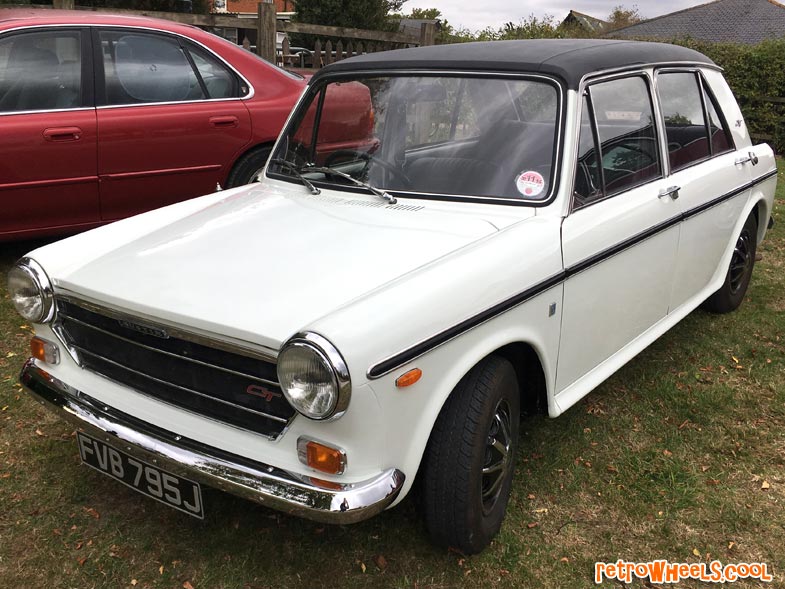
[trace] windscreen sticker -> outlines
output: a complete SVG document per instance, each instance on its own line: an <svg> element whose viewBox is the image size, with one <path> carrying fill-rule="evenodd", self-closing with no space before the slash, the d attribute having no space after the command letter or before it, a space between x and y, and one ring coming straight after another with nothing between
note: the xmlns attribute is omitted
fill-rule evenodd
<svg viewBox="0 0 785 589"><path fill-rule="evenodd" d="M520 173L516 180L516 187L521 194L526 197L535 197L541 194L545 187L545 182L543 176L539 173L535 171L526 171L521 173Z"/></svg>

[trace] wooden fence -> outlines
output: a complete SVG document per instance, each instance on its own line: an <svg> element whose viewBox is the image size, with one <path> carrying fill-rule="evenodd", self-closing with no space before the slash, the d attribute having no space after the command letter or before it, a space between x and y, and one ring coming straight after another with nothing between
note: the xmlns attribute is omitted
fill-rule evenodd
<svg viewBox="0 0 785 589"><path fill-rule="evenodd" d="M74 0L53 0L53 6L43 5L15 5L21 8L52 8L107 12L126 15L148 16L201 27L232 28L256 31L256 52L266 60L283 65L299 65L300 54L293 55L287 46L278 54L276 39L278 32L315 36L314 48L308 62L301 64L316 68L352 55L400 47L430 45L434 44L436 29L432 23L423 23L419 37L400 32L389 32L326 26L277 20L274 4L266 0L257 4L257 18L240 17L234 15L178 13L74 6ZM321 38L340 38L335 45L329 40L322 44Z"/></svg>

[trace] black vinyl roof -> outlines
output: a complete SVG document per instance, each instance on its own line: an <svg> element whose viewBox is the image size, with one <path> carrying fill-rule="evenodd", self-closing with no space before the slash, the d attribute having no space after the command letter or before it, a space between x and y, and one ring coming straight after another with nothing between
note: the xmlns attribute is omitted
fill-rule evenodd
<svg viewBox="0 0 785 589"><path fill-rule="evenodd" d="M313 77L314 81L331 73L373 70L411 69L545 73L561 78L569 88L576 89L584 75L603 70L629 67L651 63L683 64L715 64L708 57L696 51L683 47L662 43L615 40L577 39L538 39L528 40L498 41L429 46L366 54L337 62L323 68Z"/></svg>

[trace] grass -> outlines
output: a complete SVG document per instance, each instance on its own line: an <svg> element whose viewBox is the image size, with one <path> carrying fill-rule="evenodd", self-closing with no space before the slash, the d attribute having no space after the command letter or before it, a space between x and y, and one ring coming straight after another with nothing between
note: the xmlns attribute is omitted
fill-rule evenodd
<svg viewBox="0 0 785 589"><path fill-rule="evenodd" d="M14 260L38 244L0 243L0 507L0 588L84 588L97 587L177 588L380 587L402 588L485 587L572 588L593 587L593 563L598 560L745 561L764 561L775 574L774 587L785 582L785 235L785 164L781 160L774 229L763 246L747 298L739 311L721 317L697 310L559 419L529 418L524 423L513 494L502 533L481 556L467 557L431 546L411 500L369 521L352 526L332 527L288 517L208 488L205 492L207 518L200 522L150 500L79 464L73 431L23 394L16 380L32 332L12 310L5 288L5 274ZM697 587L699 583L687 581L678 587ZM765 586L740 581L738 587ZM624 587L644 587L638 580Z"/></svg>

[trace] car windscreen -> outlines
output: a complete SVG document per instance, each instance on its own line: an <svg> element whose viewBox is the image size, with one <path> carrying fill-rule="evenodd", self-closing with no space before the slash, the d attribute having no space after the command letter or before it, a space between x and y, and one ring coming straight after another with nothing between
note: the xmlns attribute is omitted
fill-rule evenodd
<svg viewBox="0 0 785 589"><path fill-rule="evenodd" d="M295 170L317 185L351 185L345 177L330 174L327 167L350 175L355 179L400 195L466 198L475 197L522 201L545 201L552 192L561 110L559 86L544 77L439 76L423 74L364 77L327 81L311 89L287 128L268 169L268 174L295 180Z"/></svg>

